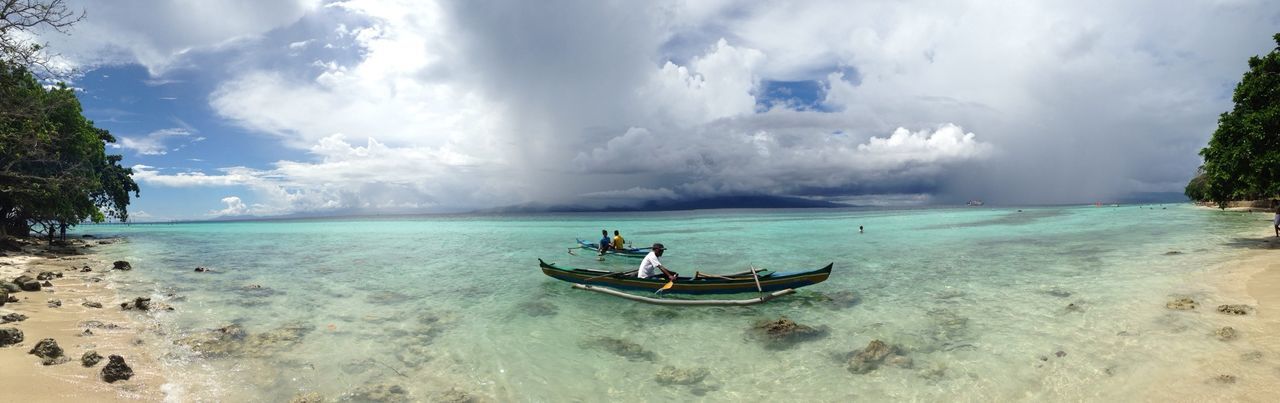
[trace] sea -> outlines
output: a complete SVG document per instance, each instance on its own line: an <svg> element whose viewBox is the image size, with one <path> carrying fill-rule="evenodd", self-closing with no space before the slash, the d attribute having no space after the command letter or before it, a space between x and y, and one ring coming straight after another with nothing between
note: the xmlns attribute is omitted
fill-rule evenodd
<svg viewBox="0 0 1280 403"><path fill-rule="evenodd" d="M333 401L467 401L534 402L671 401L1134 401L1166 393L1171 381L1189 383L1194 394L1174 397L1212 400L1219 389L1237 387L1191 364L1256 352L1248 337L1224 343L1214 333L1229 319L1207 307L1182 312L1165 306L1180 296L1213 303L1225 298L1204 278L1250 245L1248 235L1268 236L1271 215L1212 210L1184 204L1155 205L874 209L707 210L666 212L416 216L81 226L74 233L124 239L96 249L104 260L129 260L134 270L111 273L112 286L124 297L143 296L173 308L134 312L167 377L164 391L172 401L286 401L304 395ZM577 289L540 273L538 259L566 266L625 271L638 267L638 258L599 257L575 247L575 239L597 240L602 229L619 231L634 246L665 243L664 265L678 272L730 273L757 267L777 272L811 270L835 264L829 280L761 305L737 307L673 307L649 305ZM1277 357L1254 355L1258 359L1223 367L1243 383L1277 370ZM864 351L877 339L892 353L880 361ZM797 325L770 333L765 328L784 319ZM715 298L753 298L752 293Z"/></svg>

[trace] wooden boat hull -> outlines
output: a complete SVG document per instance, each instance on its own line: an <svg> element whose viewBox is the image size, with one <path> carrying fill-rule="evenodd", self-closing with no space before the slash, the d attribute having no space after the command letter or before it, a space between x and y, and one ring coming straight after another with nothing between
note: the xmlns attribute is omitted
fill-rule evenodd
<svg viewBox="0 0 1280 403"><path fill-rule="evenodd" d="M728 294L764 291L771 292L802 287L823 282L828 278L832 270L833 264L829 264L820 269L802 272L777 273L773 272L762 274L759 279L759 290L752 276L742 276L731 278L703 278L695 279L687 277L678 278L672 288L663 293L696 295L709 294ZM563 267L539 260L541 269L545 275L564 281L579 284L603 286L622 290L656 292L668 282L663 279L642 279L629 275L606 276L610 272L600 270Z"/></svg>
<svg viewBox="0 0 1280 403"><path fill-rule="evenodd" d="M612 255L635 258L643 258L650 252L649 248L629 248L631 249L616 250L610 249L605 252L606 255ZM580 239L576 239L582 249L589 250L594 253L599 253L599 245L595 243L589 242Z"/></svg>

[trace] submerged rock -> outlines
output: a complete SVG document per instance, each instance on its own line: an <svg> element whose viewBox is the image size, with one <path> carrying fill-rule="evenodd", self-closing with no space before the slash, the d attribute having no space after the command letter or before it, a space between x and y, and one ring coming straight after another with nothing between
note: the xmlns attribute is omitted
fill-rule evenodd
<svg viewBox="0 0 1280 403"><path fill-rule="evenodd" d="M19 313L11 313L1 316L0 317L0 324L4 323L15 322L19 322L27 319L27 316Z"/></svg>
<svg viewBox="0 0 1280 403"><path fill-rule="evenodd" d="M81 304L83 306L91 308L101 308L104 306L100 303L91 301L87 301Z"/></svg>
<svg viewBox="0 0 1280 403"><path fill-rule="evenodd" d="M1247 315L1253 308L1247 305L1225 304L1217 306L1217 311L1220 313L1232 315Z"/></svg>
<svg viewBox="0 0 1280 403"><path fill-rule="evenodd" d="M534 300L532 301L527 301L519 304L518 308L529 316L537 317L542 316L553 316L557 314L558 310L557 306L549 302L538 300Z"/></svg>
<svg viewBox="0 0 1280 403"><path fill-rule="evenodd" d="M624 339L609 337L599 337L588 343L589 345L626 358L632 360L637 360L654 361L657 354L645 349L639 344Z"/></svg>
<svg viewBox="0 0 1280 403"><path fill-rule="evenodd" d="M1229 326L1225 326L1216 330L1215 334L1219 340L1224 341L1228 341L1235 340L1238 336L1237 332L1234 328Z"/></svg>
<svg viewBox="0 0 1280 403"><path fill-rule="evenodd" d="M1174 250L1176 251L1169 251L1164 253L1164 255L1169 256L1175 255L1179 255L1183 253L1183 252Z"/></svg>
<svg viewBox="0 0 1280 403"><path fill-rule="evenodd" d="M122 357L118 355L110 355L108 364L106 364L101 372L101 376L103 380L109 383L113 383L117 381L130 379L134 374L133 370L127 365Z"/></svg>
<svg viewBox="0 0 1280 403"><path fill-rule="evenodd" d="M132 268L131 264L127 261L114 261L112 270L131 270Z"/></svg>
<svg viewBox="0 0 1280 403"><path fill-rule="evenodd" d="M674 385L690 385L700 383L711 373L707 368L679 369L673 366L663 366L655 375L655 381L661 384Z"/></svg>
<svg viewBox="0 0 1280 403"><path fill-rule="evenodd" d="M1242 361L1255 363L1262 362L1264 357L1264 353L1260 351L1252 351L1250 352L1242 353L1240 357Z"/></svg>
<svg viewBox="0 0 1280 403"><path fill-rule="evenodd" d="M51 338L46 338L39 341L28 353L41 358L43 365L55 365L67 362L69 359L64 356L64 352L62 348L58 346L55 340Z"/></svg>
<svg viewBox="0 0 1280 403"><path fill-rule="evenodd" d="M1054 287L1049 289L1042 291L1044 294L1059 298L1065 298L1070 297L1074 293L1062 289L1057 287Z"/></svg>
<svg viewBox="0 0 1280 403"><path fill-rule="evenodd" d="M232 324L206 332L193 335L180 339L177 343L191 347L195 351L207 357L240 356L265 356L294 347L299 344L305 335L314 330L313 326L302 324L290 324L263 333L251 334L238 325Z"/></svg>
<svg viewBox="0 0 1280 403"><path fill-rule="evenodd" d="M9 294L8 294L7 290L1 289L0 290L0 306L4 306L8 301Z"/></svg>
<svg viewBox="0 0 1280 403"><path fill-rule="evenodd" d="M764 344L767 349L787 349L797 343L819 339L826 336L829 330L826 326L815 327L799 324L784 316L776 320L769 320L757 322L751 329L753 336Z"/></svg>
<svg viewBox="0 0 1280 403"><path fill-rule="evenodd" d="M21 343L24 339L24 333L19 329L11 327L7 327L5 328L0 328L0 347L6 347L14 344Z"/></svg>
<svg viewBox="0 0 1280 403"><path fill-rule="evenodd" d="M321 403L325 402L325 398L318 393L314 392L309 392L311 393L300 394L292 398L289 402L292 403Z"/></svg>
<svg viewBox="0 0 1280 403"><path fill-rule="evenodd" d="M366 402L385 402L389 403L398 402L408 402L413 401L408 391L403 386L392 384L375 384L361 386L343 395L340 401Z"/></svg>
<svg viewBox="0 0 1280 403"><path fill-rule="evenodd" d="M56 278L62 278L63 274L58 272L46 271L38 274L35 280L44 281L50 280Z"/></svg>
<svg viewBox="0 0 1280 403"><path fill-rule="evenodd" d="M1196 308L1197 304L1193 299L1186 297L1179 297L1167 303L1166 306L1168 309L1179 310L1191 310Z"/></svg>
<svg viewBox="0 0 1280 403"><path fill-rule="evenodd" d="M93 367L98 363L104 358L95 351L90 350L84 353L81 358L81 362L84 367Z"/></svg>
<svg viewBox="0 0 1280 403"><path fill-rule="evenodd" d="M878 368L883 364L888 364L905 368L909 368L913 361L908 357L900 355L898 349L877 339L871 341L865 349L851 353L847 363L847 368L851 373L860 374L865 374Z"/></svg>
<svg viewBox="0 0 1280 403"><path fill-rule="evenodd" d="M447 403L469 403L477 401L471 395L462 390L455 388L451 388L448 390L438 394L431 400L432 402Z"/></svg>
<svg viewBox="0 0 1280 403"><path fill-rule="evenodd" d="M1236 376L1228 374L1222 374L1214 377L1212 380L1218 383L1223 384L1234 384L1239 380Z"/></svg>
<svg viewBox="0 0 1280 403"><path fill-rule="evenodd" d="M47 306L51 308L57 308L62 306L62 303L60 299L51 299L47 301Z"/></svg>

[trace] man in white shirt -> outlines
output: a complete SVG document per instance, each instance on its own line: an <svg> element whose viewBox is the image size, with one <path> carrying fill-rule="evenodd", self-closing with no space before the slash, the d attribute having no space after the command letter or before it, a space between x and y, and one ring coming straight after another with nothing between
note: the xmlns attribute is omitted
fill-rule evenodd
<svg viewBox="0 0 1280 403"><path fill-rule="evenodd" d="M662 265L658 258L661 257L665 249L664 245L660 243L654 243L650 252L643 259L637 272L637 277L643 279L648 278L652 278L660 274L666 275L668 279L679 277L678 274L670 271Z"/></svg>

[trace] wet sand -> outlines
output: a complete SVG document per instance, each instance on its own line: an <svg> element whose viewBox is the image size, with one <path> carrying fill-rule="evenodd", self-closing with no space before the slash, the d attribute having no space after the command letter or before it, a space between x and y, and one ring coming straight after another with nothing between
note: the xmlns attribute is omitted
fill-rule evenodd
<svg viewBox="0 0 1280 403"><path fill-rule="evenodd" d="M1148 397L1153 401L1275 402L1280 398L1280 240L1268 230L1241 234L1241 249L1220 265L1208 268L1192 280L1201 284L1207 293L1198 297L1198 313L1211 323L1214 331L1227 327L1234 329L1237 337L1221 341L1220 347L1201 356L1187 357L1184 378L1170 379L1159 390L1152 390ZM1225 304L1249 306L1247 315L1235 315L1220 313L1218 307ZM1214 337L1214 334L1205 334L1200 337Z"/></svg>
<svg viewBox="0 0 1280 403"><path fill-rule="evenodd" d="M155 360L138 340L143 328L133 322L119 304L127 298L117 294L111 285L111 263L96 259L91 248L79 248L83 255L51 255L39 248L28 247L22 252L7 252L8 256L0 257L0 281L7 281L24 274L34 278L41 272L60 272L64 277L49 280L53 287L43 287L40 291L11 293L20 300L0 306L0 315L16 313L28 316L27 320L0 324L0 328L17 328L24 333L24 342L0 348L0 390L4 391L2 400L28 402L139 401L162 401L161 386L164 382ZM53 338L63 350L69 361L56 365L44 366L39 357L27 353L43 338ZM109 355L121 355L136 374L131 379L109 383L102 380L101 374ZM98 352L104 359L89 369L81 365L81 355L90 350ZM83 306L86 301L102 303L102 309ZM90 273L70 269L86 266L93 268ZM61 307L51 307L49 300L61 300ZM93 334L83 334L87 328Z"/></svg>

